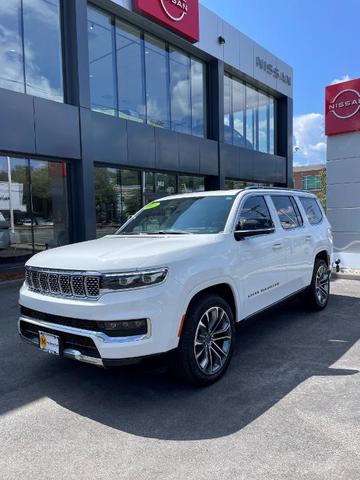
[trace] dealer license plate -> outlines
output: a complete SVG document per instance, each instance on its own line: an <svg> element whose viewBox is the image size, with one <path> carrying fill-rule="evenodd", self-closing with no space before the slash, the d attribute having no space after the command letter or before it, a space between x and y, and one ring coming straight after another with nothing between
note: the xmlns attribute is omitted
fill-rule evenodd
<svg viewBox="0 0 360 480"><path fill-rule="evenodd" d="M59 337L55 335L39 331L39 343L40 349L48 353L55 355L59 355Z"/></svg>

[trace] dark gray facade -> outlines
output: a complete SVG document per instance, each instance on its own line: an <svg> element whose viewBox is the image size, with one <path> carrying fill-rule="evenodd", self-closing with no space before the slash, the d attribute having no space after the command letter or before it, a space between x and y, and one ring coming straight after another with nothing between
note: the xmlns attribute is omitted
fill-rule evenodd
<svg viewBox="0 0 360 480"><path fill-rule="evenodd" d="M87 6L87 0L64 0L62 6L63 43L65 100L64 104L0 88L0 150L3 155L62 160L67 161L70 174L69 202L70 208L70 241L78 241L94 238L96 226L95 211L94 164L99 162L105 165L204 176L206 189L216 189L224 187L225 178L239 179L251 182L263 182L290 186L292 182L292 108L291 87L283 85L266 72L260 70L255 74L255 66L241 56L236 35L242 35L234 29L228 32L222 21L221 31L228 49L219 55L210 55L211 48L221 49L216 32L210 30L215 16L201 6L201 31L202 39L199 45L192 46L167 30L132 12L130 2L111 2L107 0L97 0L93 3L158 35L201 57L207 64L207 138L200 138L150 126L92 111L90 99ZM244 78L267 90L276 97L276 110L275 115L276 131L275 154L271 155L224 143L224 71L228 69L237 72ZM271 55L245 37L244 41L253 61L258 56ZM202 50L202 42L214 47ZM292 72L285 66L290 76ZM271 62L277 65L276 59Z"/></svg>

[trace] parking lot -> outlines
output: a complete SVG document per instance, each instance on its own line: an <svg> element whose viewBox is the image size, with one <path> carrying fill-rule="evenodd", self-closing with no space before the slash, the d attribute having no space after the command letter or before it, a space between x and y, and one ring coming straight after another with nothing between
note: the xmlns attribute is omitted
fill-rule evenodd
<svg viewBox="0 0 360 480"><path fill-rule="evenodd" d="M238 329L237 347L230 370L220 382L206 389L195 389L171 379L162 363L108 370L53 358L21 342L17 334L17 285L0 288L0 362L0 480L21 479L245 479L325 479L360 479L360 281L338 280L332 283L333 294L328 309L319 313L311 313L295 300L259 316Z"/></svg>

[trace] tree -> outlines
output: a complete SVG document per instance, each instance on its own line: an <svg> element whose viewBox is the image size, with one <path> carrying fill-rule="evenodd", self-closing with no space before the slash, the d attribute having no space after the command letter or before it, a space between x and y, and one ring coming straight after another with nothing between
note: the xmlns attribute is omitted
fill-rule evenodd
<svg viewBox="0 0 360 480"><path fill-rule="evenodd" d="M326 211L327 201L327 174L326 167L325 167L321 170L320 177L320 191L318 195L318 196L323 207Z"/></svg>

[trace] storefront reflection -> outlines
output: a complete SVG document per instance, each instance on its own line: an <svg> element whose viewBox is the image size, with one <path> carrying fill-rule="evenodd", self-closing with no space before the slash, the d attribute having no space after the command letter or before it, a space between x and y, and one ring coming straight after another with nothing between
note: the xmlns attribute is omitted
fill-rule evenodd
<svg viewBox="0 0 360 480"><path fill-rule="evenodd" d="M67 172L65 162L52 162L4 157L0 157L0 271L12 264L22 263L33 254L43 250L68 243L68 225Z"/></svg>

